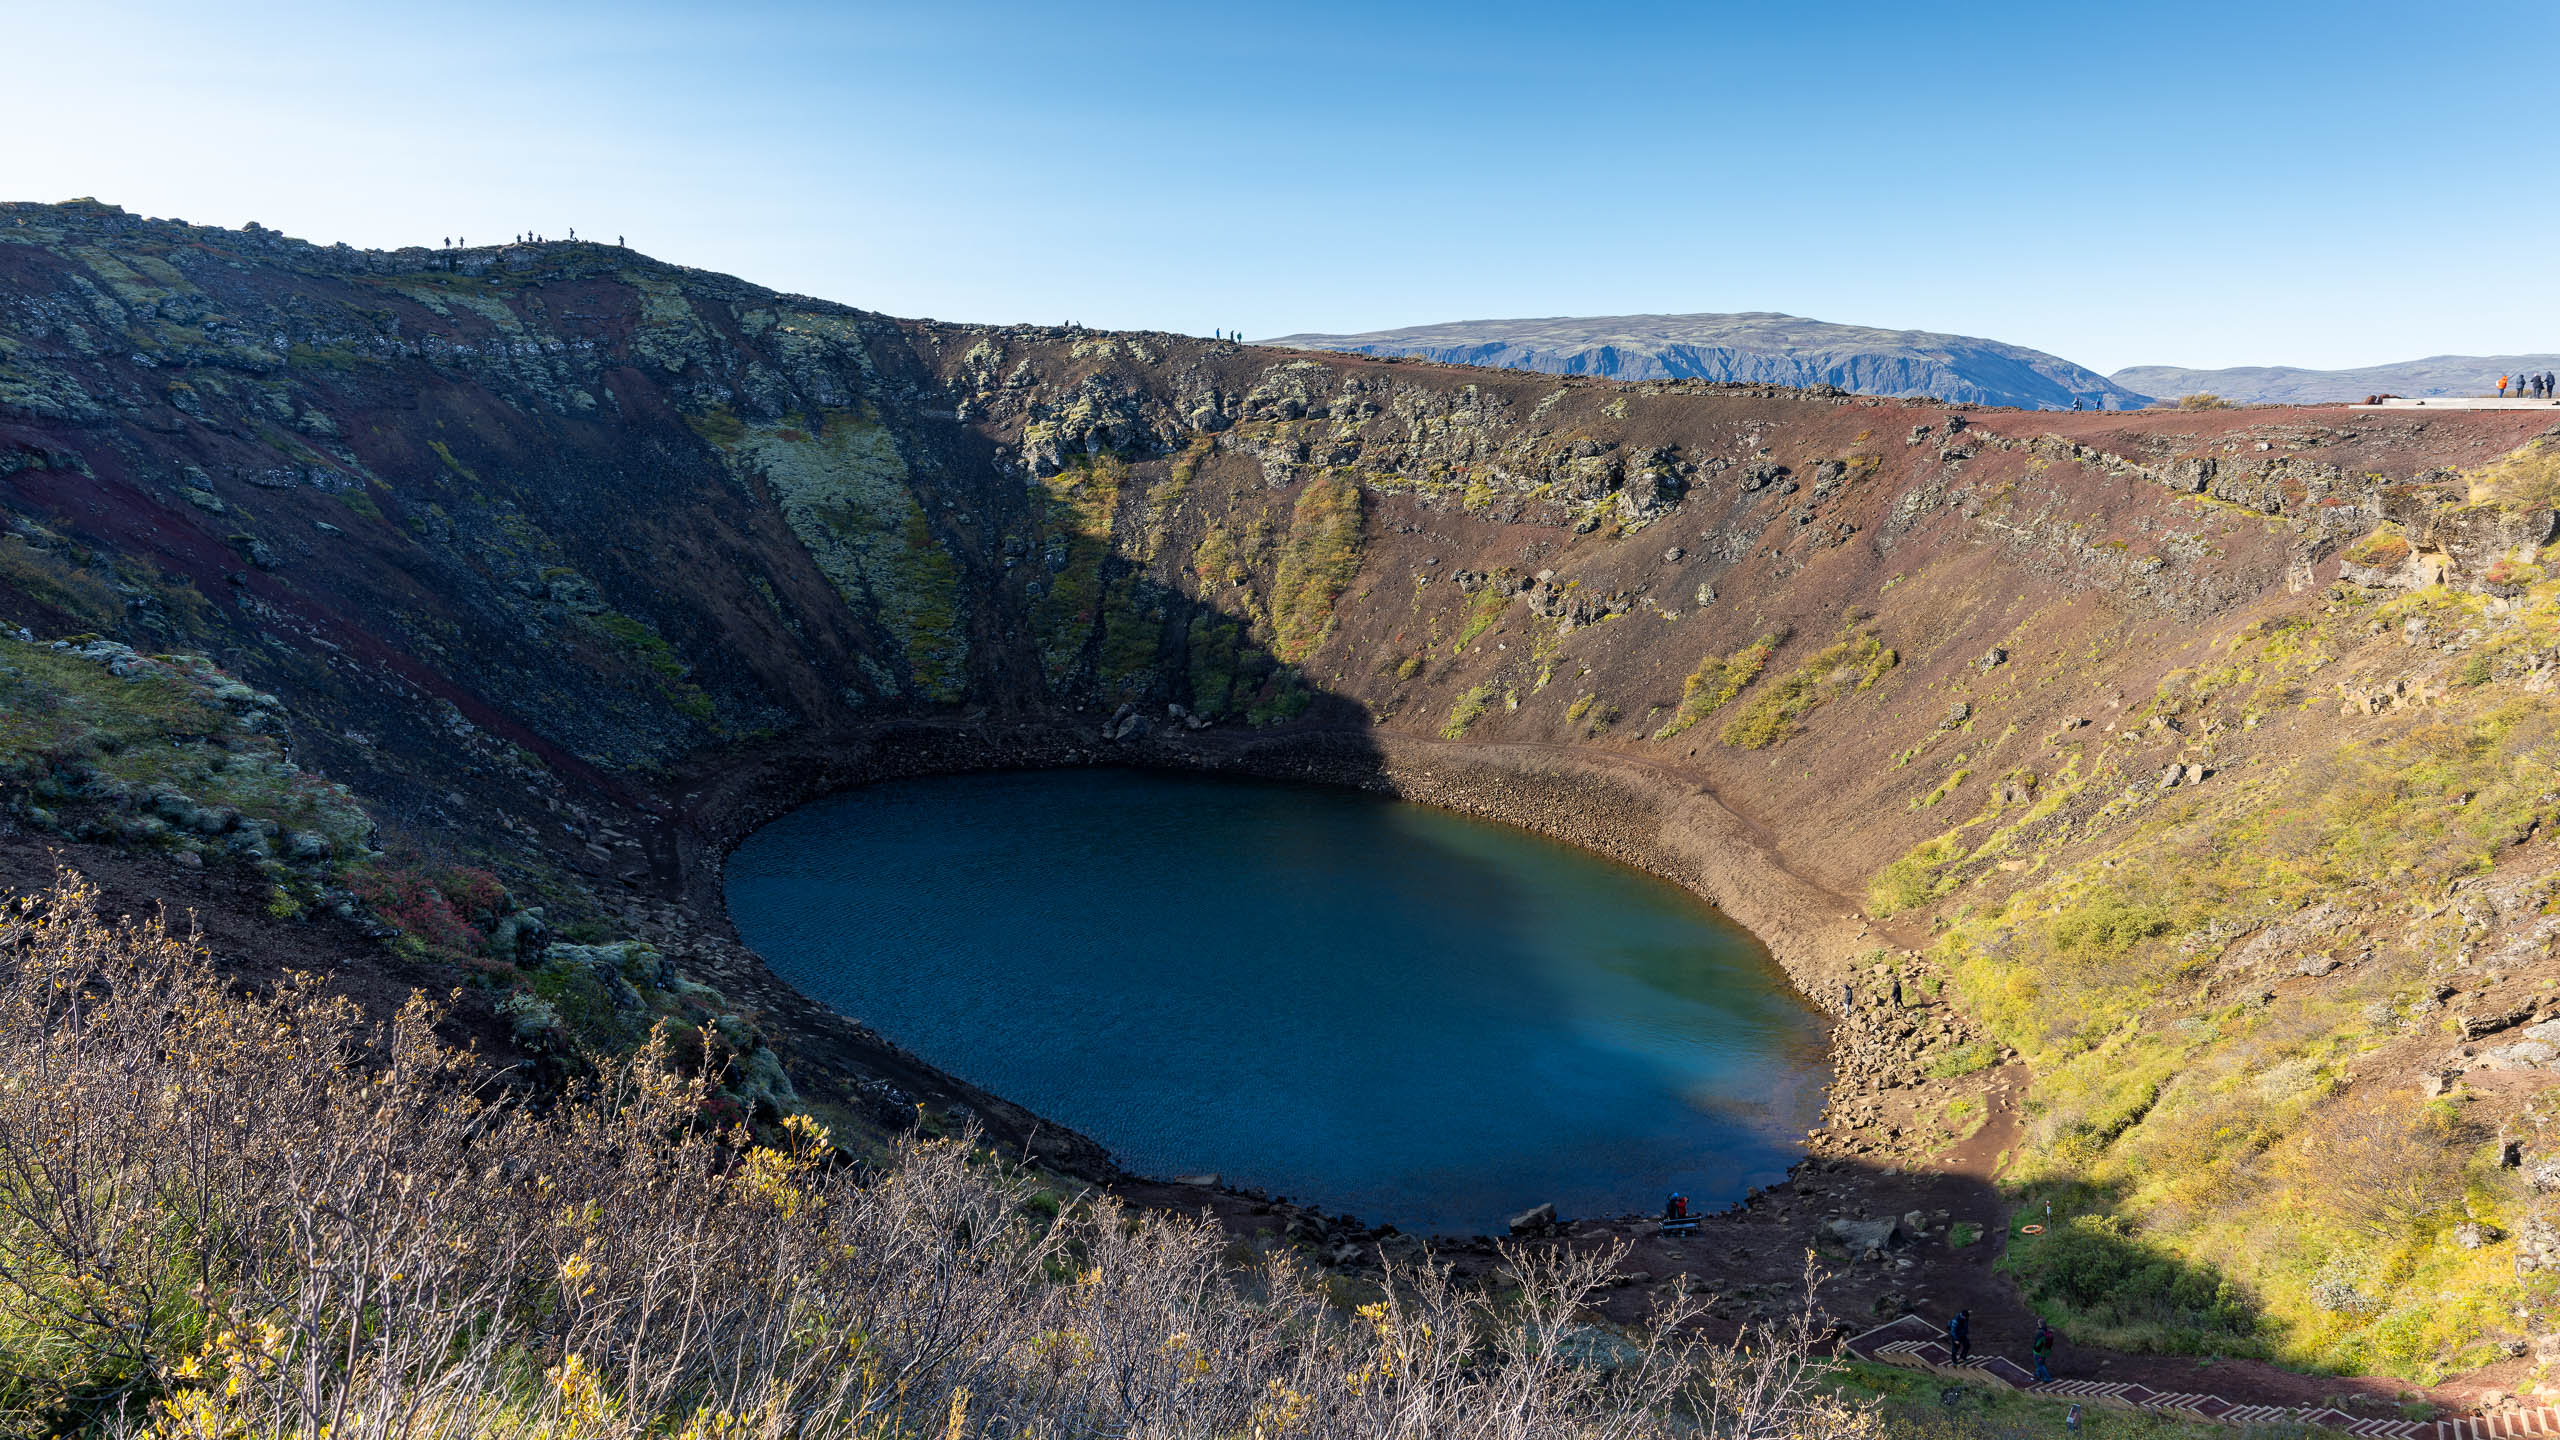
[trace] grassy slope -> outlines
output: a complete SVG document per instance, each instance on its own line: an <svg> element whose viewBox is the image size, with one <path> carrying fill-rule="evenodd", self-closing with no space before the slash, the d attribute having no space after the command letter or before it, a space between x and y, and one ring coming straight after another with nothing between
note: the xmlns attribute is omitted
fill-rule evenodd
<svg viewBox="0 0 2560 1440"><path fill-rule="evenodd" d="M2456 1013L2524 1007L2553 986L2555 969L2531 931L2560 875L2547 835L2560 814L2560 710L2539 669L2560 639L2560 586L2542 584L2516 604L2436 588L2391 598L2340 586L2283 621L2254 625L2109 723L2053 736L2047 752L2060 771L2024 806L1989 805L1878 874L1870 902L1881 913L1929 905L1938 959L1983 1020L2037 1071L2032 1137L2009 1171L2030 1219L2055 1218L2042 1237L2017 1236L2010 1262L2033 1297L2068 1316L2082 1337L2138 1348L2266 1355L2292 1363L2429 1378L2494 1360L2525 1326L2512 1240L2466 1249L2453 1236L2465 1222L2514 1235L2535 1206L2518 1170L2498 1165L2497 1136L2530 1132L2533 1091L2460 1085L2432 1100L2416 1087L2462 1040ZM2159 786L2164 735L2189 757L2250 750L2196 788ZM2364 698L2391 676L2420 699L2369 716ZM2510 891L2501 914L2465 913L2457 891ZM2403 642L2413 624L2446 651Z"/></svg>

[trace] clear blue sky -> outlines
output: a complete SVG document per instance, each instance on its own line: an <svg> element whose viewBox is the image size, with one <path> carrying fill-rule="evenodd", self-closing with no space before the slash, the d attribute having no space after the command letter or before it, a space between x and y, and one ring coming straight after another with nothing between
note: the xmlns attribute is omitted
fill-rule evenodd
<svg viewBox="0 0 2560 1440"><path fill-rule="evenodd" d="M1267 334L1489 317L1751 309L1996 336L2110 370L2133 363L2358 365L2435 354L2560 349L2560 11L2551 6L2329 3L1817 3L1011 4L347 3L0 0L11 60L0 198L100 197L140 212L378 246L578 229L671 259L897 314Z"/></svg>

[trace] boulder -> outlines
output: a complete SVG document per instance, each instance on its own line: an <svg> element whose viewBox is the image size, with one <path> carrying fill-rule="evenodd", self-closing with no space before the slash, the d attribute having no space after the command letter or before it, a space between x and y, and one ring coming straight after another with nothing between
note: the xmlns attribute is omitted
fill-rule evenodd
<svg viewBox="0 0 2560 1440"><path fill-rule="evenodd" d="M2494 1226L2478 1222L2465 1222L2455 1226L2451 1233L2452 1242L2459 1248L2467 1250L2476 1250L2495 1243L2504 1237L2504 1232Z"/></svg>
<svg viewBox="0 0 2560 1440"><path fill-rule="evenodd" d="M2556 1227L2548 1220L2538 1216L2526 1220L2517 1234L2515 1268L2519 1276L2560 1267L2560 1227Z"/></svg>
<svg viewBox="0 0 2560 1440"><path fill-rule="evenodd" d="M1870 1251L1881 1251L1899 1246L1904 1240L1900 1222L1891 1217L1874 1219L1835 1218L1825 1223L1825 1232L1848 1248L1853 1255L1862 1255Z"/></svg>
<svg viewBox="0 0 2560 1440"><path fill-rule="evenodd" d="M1509 1232L1516 1236L1542 1235L1552 1232L1558 1225L1557 1207L1551 1202L1541 1204L1511 1217L1508 1223Z"/></svg>
<svg viewBox="0 0 2560 1440"><path fill-rule="evenodd" d="M2478 1058L2479 1069L2508 1070L2536 1068L2560 1057L2560 1047L2537 1040L2526 1040L2490 1051Z"/></svg>
<svg viewBox="0 0 2560 1440"><path fill-rule="evenodd" d="M2532 1009L2528 1006L2500 1013L2466 1015L2459 1017L2460 1033L2465 1040L2475 1040L2511 1027L2531 1016ZM2524 1038L2547 1041L2553 1037L2527 1031Z"/></svg>
<svg viewBox="0 0 2560 1440"><path fill-rule="evenodd" d="M1563 1328L1554 1335L1555 1358L1563 1364L1608 1373L1641 1363L1644 1354L1639 1348L1609 1331L1588 1324ZM1542 1338L1534 1327L1529 1335L1533 1343Z"/></svg>

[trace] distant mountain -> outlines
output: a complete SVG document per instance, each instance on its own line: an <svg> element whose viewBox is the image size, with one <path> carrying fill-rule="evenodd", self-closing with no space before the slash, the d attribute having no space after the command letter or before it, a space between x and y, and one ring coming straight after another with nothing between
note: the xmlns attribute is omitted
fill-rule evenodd
<svg viewBox="0 0 2560 1440"><path fill-rule="evenodd" d="M1910 396L2035 409L2069 409L2075 400L2093 409L2136 409L2150 403L2150 397L2050 354L1984 338L1834 324L1770 312L1469 321L1357 334L1292 334L1261 343L1304 348L1413 356L1443 362L1634 380L1680 378L1803 387L1826 384L1862 394Z"/></svg>
<svg viewBox="0 0 2560 1440"><path fill-rule="evenodd" d="M2168 366L2139 366L2120 370L2110 377L2117 384L2167 399L2195 393L2211 393L2231 401L2261 403L2313 403L2358 400L2377 393L2416 397L2493 395L2500 374L2560 372L2560 353L2494 356L2443 356L2355 369L2329 371L2277 366L2199 370Z"/></svg>

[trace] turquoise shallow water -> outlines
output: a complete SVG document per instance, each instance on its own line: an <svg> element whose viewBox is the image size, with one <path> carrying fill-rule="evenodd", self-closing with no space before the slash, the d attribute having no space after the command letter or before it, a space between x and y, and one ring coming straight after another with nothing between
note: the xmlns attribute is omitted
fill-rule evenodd
<svg viewBox="0 0 2560 1440"><path fill-rule="evenodd" d="M1819 1022L1747 934L1675 886L1525 832L1354 792L1138 772L1080 770L941 778L876 786L805 806L750 837L729 862L729 907L743 938L800 989L962 1077L1093 1136L1132 1169L1161 1175L1205 1172L1416 1232L1497 1231L1507 1214L1553 1199L1568 1216L1652 1209L1673 1188L1710 1207L1777 1178L1800 1153L1794 1139L1817 1117L1826 1070Z"/></svg>

